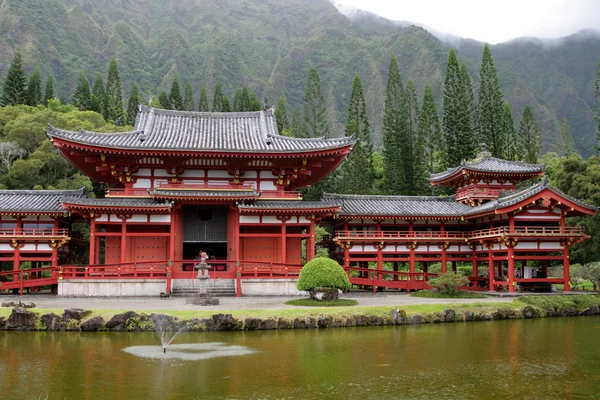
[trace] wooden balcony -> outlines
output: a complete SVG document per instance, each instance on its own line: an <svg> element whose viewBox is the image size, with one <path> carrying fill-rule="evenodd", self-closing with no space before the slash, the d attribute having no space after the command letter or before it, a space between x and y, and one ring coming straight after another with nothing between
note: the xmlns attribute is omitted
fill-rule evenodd
<svg viewBox="0 0 600 400"><path fill-rule="evenodd" d="M105 197L110 198L152 198L148 191L148 189L144 188L112 188L110 189L106 189L105 193Z"/></svg>
<svg viewBox="0 0 600 400"><path fill-rule="evenodd" d="M159 190L180 190L203 191L203 190L210 191L250 191L254 190L254 184L235 184L227 182L223 182L219 183L218 182L190 183L186 182L176 183L166 183L162 182L164 183L159 183L156 189Z"/></svg>
<svg viewBox="0 0 600 400"><path fill-rule="evenodd" d="M509 190L509 188L494 188L487 187L483 188L466 188L458 190L456 194L456 200L460 201L471 198L480 199L484 200L485 199L496 199L501 195L503 191Z"/></svg>
<svg viewBox="0 0 600 400"><path fill-rule="evenodd" d="M455 242L465 242L473 240L483 240L493 238L503 238L507 237L522 238L530 237L533 238L586 238L585 233L582 226L552 227L517 227L511 228L506 226L496 228L486 229L468 232L452 231L415 231L411 232L407 231L385 231L363 230L336 231L333 240L338 242L343 241L365 242L374 241L398 242L409 241Z"/></svg>
<svg viewBox="0 0 600 400"><path fill-rule="evenodd" d="M301 193L294 191L289 191L267 190L261 190L260 193L259 199L272 200L302 200L302 196Z"/></svg>
<svg viewBox="0 0 600 400"><path fill-rule="evenodd" d="M23 239L32 240L60 240L69 239L69 229L35 228L20 229L16 228L14 229L0 229L0 240L25 240Z"/></svg>

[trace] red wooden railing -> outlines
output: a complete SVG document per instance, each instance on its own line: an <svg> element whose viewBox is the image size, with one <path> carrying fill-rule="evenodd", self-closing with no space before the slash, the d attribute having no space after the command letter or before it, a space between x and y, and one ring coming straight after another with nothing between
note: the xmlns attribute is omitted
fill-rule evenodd
<svg viewBox="0 0 600 400"><path fill-rule="evenodd" d="M266 190L261 190L259 198L264 199L278 199L301 200L302 198L301 193L293 191L288 191Z"/></svg>
<svg viewBox="0 0 600 400"><path fill-rule="evenodd" d="M110 189L106 189L105 194L106 198L125 197L140 197L149 198L153 197L149 193L148 189L144 188L112 188Z"/></svg>
<svg viewBox="0 0 600 400"><path fill-rule="evenodd" d="M0 231L0 237L6 236L7 237L13 237L17 236L22 237L64 237L69 236L69 229L39 228L2 228Z"/></svg>
<svg viewBox="0 0 600 400"><path fill-rule="evenodd" d="M488 187L484 188L467 188L456 191L456 200L460 201L471 196L482 198L496 198L500 196L502 192L507 190L509 188L491 188Z"/></svg>
<svg viewBox="0 0 600 400"><path fill-rule="evenodd" d="M165 279L167 276L168 261L147 261L149 262L125 263L100 265L80 266L67 265L58 267L58 277L64 279Z"/></svg>
<svg viewBox="0 0 600 400"><path fill-rule="evenodd" d="M22 296L24 288L29 288L55 284L57 283L57 279L56 268L50 267L43 267L41 268L33 268L20 270L2 271L0 273L0 277L11 277L12 279L8 281L0 281L0 290L18 289L20 294Z"/></svg>
<svg viewBox="0 0 600 400"><path fill-rule="evenodd" d="M453 231L415 231L411 232L407 231L388 231L362 230L335 231L335 239L340 240L346 240L369 239L377 240L390 239L407 239L411 240L426 239L457 240L464 240L479 239L484 237L503 236L554 236L558 237L581 236L585 235L583 227L579 226L554 227L544 226L539 227L533 226L511 228L507 226L467 232Z"/></svg>
<svg viewBox="0 0 600 400"><path fill-rule="evenodd" d="M163 182L158 184L158 189L169 190L213 190L236 191L251 191L254 189L254 185L250 184L235 184L227 182L217 183L211 183L207 182L201 183L190 183L186 182L176 183L165 183Z"/></svg>

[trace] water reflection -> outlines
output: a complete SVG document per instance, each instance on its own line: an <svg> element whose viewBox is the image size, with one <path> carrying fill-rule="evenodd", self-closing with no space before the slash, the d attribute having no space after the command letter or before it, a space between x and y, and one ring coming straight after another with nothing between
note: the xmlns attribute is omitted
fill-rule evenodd
<svg viewBox="0 0 600 400"><path fill-rule="evenodd" d="M49 399L155 399L222 398L235 399L258 398L376 398L380 399L415 398L515 398L528 399L594 397L600 390L600 347L597 342L600 325L600 317L549 319L446 324L416 326L232 333L183 333L176 341L192 345L175 344L168 348L166 359L153 333L42 333L0 332L0 399L45 397L46 392Z"/></svg>
<svg viewBox="0 0 600 400"><path fill-rule="evenodd" d="M122 349L126 352L140 357L156 359L177 359L191 361L205 360L220 357L228 357L248 355L256 352L256 350L243 346L230 345L220 342L210 342L207 343L174 344L169 346L166 352L163 351L163 347L157 346L133 346Z"/></svg>

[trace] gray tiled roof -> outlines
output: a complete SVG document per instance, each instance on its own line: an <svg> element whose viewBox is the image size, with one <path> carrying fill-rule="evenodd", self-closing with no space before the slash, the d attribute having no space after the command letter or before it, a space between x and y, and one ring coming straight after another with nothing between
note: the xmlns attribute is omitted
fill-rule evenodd
<svg viewBox="0 0 600 400"><path fill-rule="evenodd" d="M84 206L122 207L146 207L161 208L170 207L172 203L166 202L158 202L153 199L139 198L117 198L113 197L109 198L82 198L66 197L62 199L62 203Z"/></svg>
<svg viewBox="0 0 600 400"><path fill-rule="evenodd" d="M102 133L83 131L68 131L49 126L47 133L49 137L62 139L88 145L121 149L144 150L175 150L229 152L239 152L294 153L341 148L355 143L356 139L349 137L329 139L319 138L302 139L280 136L278 132L273 109L254 112L214 113L164 110L144 106L140 106L134 131L117 133Z"/></svg>
<svg viewBox="0 0 600 400"><path fill-rule="evenodd" d="M343 204L340 214L350 216L359 216L363 215L374 216L405 216L409 217L416 216L461 216L471 208L464 204L457 202L454 197L424 196L387 196L324 194L324 199L330 201L339 201Z"/></svg>
<svg viewBox="0 0 600 400"><path fill-rule="evenodd" d="M234 198L243 198L243 199L251 197L255 198L259 195L256 191L252 190L213 190L215 191L207 190L157 190L155 189L148 192L154 196L159 196L168 198L173 197L173 198L186 197L200 197L204 198L209 197L217 198L221 197Z"/></svg>
<svg viewBox="0 0 600 400"><path fill-rule="evenodd" d="M295 209L321 209L339 207L341 206L341 202L337 201L313 201L291 200L279 200L275 201L265 200L259 200L254 203L246 203L237 205L240 209L259 210L278 210L294 208Z"/></svg>
<svg viewBox="0 0 600 400"><path fill-rule="evenodd" d="M464 169L481 172L513 173L517 174L522 173L534 173L543 172L545 169L544 165L540 164L529 164L519 161L512 161L504 160L485 155L479 157L473 161L469 162L465 162L458 166L453 168L450 168L443 172L430 175L429 180L432 182L440 181L448 178L456 174L460 171Z"/></svg>
<svg viewBox="0 0 600 400"><path fill-rule="evenodd" d="M476 207L471 208L467 215L473 215L483 213L487 211L508 207L519 203L547 189L566 199L586 208L593 209L597 209L594 207L586 204L580 200L575 199L567 195L561 191L555 188L550 186L547 177L536 184L525 189L508 192L498 198Z"/></svg>
<svg viewBox="0 0 600 400"><path fill-rule="evenodd" d="M0 190L0 212L8 213L9 212L20 212L25 213L29 212L38 213L61 213L65 211L61 204L61 199L65 197L80 199L86 197L86 190L83 188L76 190Z"/></svg>

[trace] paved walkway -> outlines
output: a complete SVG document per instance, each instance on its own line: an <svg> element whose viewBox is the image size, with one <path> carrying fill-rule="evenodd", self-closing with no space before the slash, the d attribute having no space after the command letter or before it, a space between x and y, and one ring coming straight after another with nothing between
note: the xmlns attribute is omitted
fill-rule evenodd
<svg viewBox="0 0 600 400"><path fill-rule="evenodd" d="M209 311L275 309L297 308L298 307L284 305L286 301L299 297L264 297L220 298L220 306L203 307L186 304L186 297L176 297L164 299L152 298L69 298L41 294L22 296L22 301L34 302L38 308L73 308L119 310L191 310L195 309ZM355 298L361 306L400 306L414 304L431 304L470 303L481 302L490 303L512 301L510 299L495 297L476 299L437 299L413 297L405 293L399 294L375 294L358 293L341 296L345 298ZM7 295L1 295L0 303L19 300L19 296Z"/></svg>

